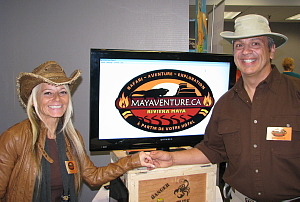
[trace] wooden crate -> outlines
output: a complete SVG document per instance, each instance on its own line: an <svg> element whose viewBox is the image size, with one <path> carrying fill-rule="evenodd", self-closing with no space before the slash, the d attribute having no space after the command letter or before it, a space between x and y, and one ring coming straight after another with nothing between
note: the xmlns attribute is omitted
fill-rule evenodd
<svg viewBox="0 0 300 202"><path fill-rule="evenodd" d="M216 181L217 165L213 164L197 164L193 165L184 165L174 166L167 168L159 168L149 171L145 168L140 168L129 171L121 177L121 178L129 192L129 202L214 202L216 199ZM126 152L122 151L115 151L111 152L111 161L113 162L126 155Z"/></svg>

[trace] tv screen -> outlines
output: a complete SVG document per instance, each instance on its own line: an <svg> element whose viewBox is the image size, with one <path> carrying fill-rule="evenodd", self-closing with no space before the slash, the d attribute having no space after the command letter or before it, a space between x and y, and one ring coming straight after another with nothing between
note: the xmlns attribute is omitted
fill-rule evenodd
<svg viewBox="0 0 300 202"><path fill-rule="evenodd" d="M210 118L213 107L216 102L235 82L236 69L232 55L188 52L133 51L125 50L113 50L91 49L90 62L90 151L122 150L145 149L154 148L166 150L172 147L193 146L202 140L206 126Z"/></svg>

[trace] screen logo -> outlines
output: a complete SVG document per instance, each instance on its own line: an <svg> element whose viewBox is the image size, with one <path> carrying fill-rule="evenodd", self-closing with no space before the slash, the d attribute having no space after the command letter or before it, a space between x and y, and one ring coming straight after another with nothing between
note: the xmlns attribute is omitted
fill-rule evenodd
<svg viewBox="0 0 300 202"><path fill-rule="evenodd" d="M115 101L115 105L121 116L130 124L135 127L145 131L157 133L169 133L181 131L193 127L203 120L210 112L214 104L214 100L212 92L208 85L201 79L195 75L181 70L163 69L144 73L134 78L124 85Z"/></svg>

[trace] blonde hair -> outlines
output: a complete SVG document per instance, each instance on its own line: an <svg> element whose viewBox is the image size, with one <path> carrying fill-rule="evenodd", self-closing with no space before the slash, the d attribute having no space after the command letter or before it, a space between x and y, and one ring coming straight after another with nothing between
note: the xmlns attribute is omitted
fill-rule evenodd
<svg viewBox="0 0 300 202"><path fill-rule="evenodd" d="M282 65L285 71L293 71L294 69L294 59L292 58L286 57L288 58L284 58L282 62Z"/></svg>
<svg viewBox="0 0 300 202"><path fill-rule="evenodd" d="M63 85L65 88L69 96L69 103L66 110L65 114L61 118L63 125L61 131L64 135L65 139L67 139L70 143L75 159L74 159L77 163L78 171L75 175L75 187L77 192L79 192L81 183L81 163L85 157L86 153L85 152L84 146L81 140L72 123L73 109L70 90L68 85ZM26 107L28 117L31 123L32 133L33 137L32 144L32 148L34 152L35 161L39 169L41 166L41 162L39 158L38 153L37 141L39 137L40 127L40 122L42 121L39 110L39 104L37 100L39 90L41 87L41 83L33 88L32 92L29 97L28 101L27 108ZM42 179L41 178L41 170L38 175L38 180ZM45 124L48 129L50 130L48 126Z"/></svg>

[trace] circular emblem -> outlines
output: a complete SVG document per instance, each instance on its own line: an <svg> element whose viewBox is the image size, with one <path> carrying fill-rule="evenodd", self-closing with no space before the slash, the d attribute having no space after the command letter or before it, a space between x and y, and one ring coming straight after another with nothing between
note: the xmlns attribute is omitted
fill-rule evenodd
<svg viewBox="0 0 300 202"><path fill-rule="evenodd" d="M190 73L179 70L161 69L163 70L158 70L147 72L136 77L129 81L121 90L115 102L115 106L119 111L121 116L130 124L135 127L145 131L159 133L170 133L184 130L196 125L204 119L209 113L214 104L214 99L210 88L202 79Z"/></svg>

